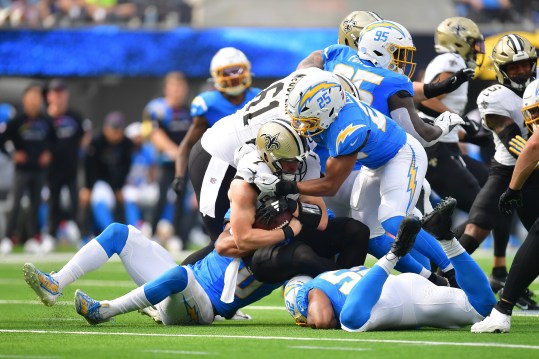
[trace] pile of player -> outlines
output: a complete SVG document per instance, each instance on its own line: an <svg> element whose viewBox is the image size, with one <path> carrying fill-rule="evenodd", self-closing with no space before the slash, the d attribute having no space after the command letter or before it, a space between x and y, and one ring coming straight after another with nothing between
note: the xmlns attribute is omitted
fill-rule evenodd
<svg viewBox="0 0 539 359"><path fill-rule="evenodd" d="M465 171L457 145L460 126L472 137L478 129L471 121L458 115L464 110L467 82L484 52L482 36L476 24L466 18L450 18L441 23L436 34L436 49L441 54L432 61L425 74L426 83L412 83L414 46L409 32L402 26L365 10L351 13L341 24L339 43L308 56L293 73L246 99L244 94L251 84L250 65L244 55L236 49L226 49L215 96L204 95L194 101L208 112L215 103L242 95L246 106L199 131L200 141L179 146L190 150L189 173L212 243L178 265L162 247L145 237L135 227L114 223L87 244L57 273L45 274L29 263L24 266L25 279L46 305L54 305L64 288L117 254L138 288L117 299L96 301L79 290L75 293L75 308L91 325L104 322L119 314L141 309L163 324L211 324L217 315L226 318L249 318L238 311L299 275L303 280L291 280L285 290L286 306L299 324L317 328L340 328L349 331L410 328L421 326L452 328L473 324L472 332L509 332L512 308L539 272L537 228L537 191L532 178L524 184L539 159L536 134L525 140L539 118L539 82L534 80L537 56L533 47L526 38L513 34L503 36L494 48L492 56L499 83L484 90L477 100L484 127L491 131L497 150L483 189L475 179L477 199L467 207L471 217L458 241L452 231L452 213L464 192L445 199L434 210L423 200L424 217L416 207L423 188L428 199L430 187L425 180L435 162L447 172L460 165L441 182L433 176L433 188L440 194L450 190L449 181L467 189ZM498 211L498 200L502 212L510 212L516 204L529 234L515 258L498 303L487 278L469 254L505 214ZM368 253L379 259L371 269L361 267ZM185 182L185 150L176 184ZM431 267L431 262L439 268L440 276ZM389 275L394 268L404 274ZM421 102L417 113L414 102Z"/></svg>

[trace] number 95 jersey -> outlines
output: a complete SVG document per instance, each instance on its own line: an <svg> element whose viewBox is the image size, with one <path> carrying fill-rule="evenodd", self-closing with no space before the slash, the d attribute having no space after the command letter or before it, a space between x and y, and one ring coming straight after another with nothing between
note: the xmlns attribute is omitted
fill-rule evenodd
<svg viewBox="0 0 539 359"><path fill-rule="evenodd" d="M361 101L376 109L390 118L390 113L388 101L391 96L400 91L404 91L413 96L414 92L412 83L408 77L394 72L388 69L376 67L366 61L359 59L356 51L349 47L344 45L332 45L323 50L324 68L325 70L340 74L350 79L359 90Z"/></svg>

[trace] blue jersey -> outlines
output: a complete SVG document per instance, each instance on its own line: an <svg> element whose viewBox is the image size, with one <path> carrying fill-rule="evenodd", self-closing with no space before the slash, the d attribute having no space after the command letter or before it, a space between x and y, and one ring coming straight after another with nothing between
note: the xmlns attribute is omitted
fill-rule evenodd
<svg viewBox="0 0 539 359"><path fill-rule="evenodd" d="M354 268L338 270L329 272L325 272L319 275L312 280L304 284L298 292L296 298L296 306L303 316L307 317L308 299L309 291L313 289L319 289L327 295L331 303L335 313L335 317L339 320L341 312L347 297L350 291L361 278L368 272L369 268L362 266Z"/></svg>
<svg viewBox="0 0 539 359"><path fill-rule="evenodd" d="M332 45L323 50L324 66L325 70L340 74L350 79L358 89L361 97L361 100L390 118L390 113L388 101L391 96L400 91L404 91L413 96L413 84L407 76L392 71L388 69L375 67L371 62L359 59L357 52L348 46L342 45Z"/></svg>
<svg viewBox="0 0 539 359"><path fill-rule="evenodd" d="M281 286L284 282L273 284L263 283L256 281L245 265L242 259L240 263L233 303L224 303L220 299L224 286L224 278L226 269L233 259L221 256L214 250L201 260L190 266L197 280L209 297L214 307L218 314L224 317L231 317L239 309L259 300L268 295L275 289Z"/></svg>
<svg viewBox="0 0 539 359"><path fill-rule="evenodd" d="M333 123L324 131L312 138L319 146L326 147L331 157L345 156L357 152L358 163L373 170L384 165L395 156L406 142L406 133L392 120L371 107L357 100L347 93L345 106L341 110Z"/></svg>
<svg viewBox="0 0 539 359"><path fill-rule="evenodd" d="M192 101L190 113L192 117L200 116L206 118L208 122L208 127L212 127L217 121L224 117L232 114L243 107L261 91L259 88L250 88L245 91L245 97L242 103L235 105L228 100L222 93L216 90L204 92L195 97L196 98Z"/></svg>

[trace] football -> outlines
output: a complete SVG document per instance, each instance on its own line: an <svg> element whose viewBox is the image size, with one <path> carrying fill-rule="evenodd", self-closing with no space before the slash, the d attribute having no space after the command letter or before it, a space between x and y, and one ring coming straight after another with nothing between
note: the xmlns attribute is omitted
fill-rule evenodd
<svg viewBox="0 0 539 359"><path fill-rule="evenodd" d="M290 315L295 319L296 319L302 315L297 308L296 301L296 297L298 292L304 284L312 279L311 277L304 275L299 275L290 279L285 286L284 291L284 296L285 306ZM296 321L296 324L301 324Z"/></svg>
<svg viewBox="0 0 539 359"><path fill-rule="evenodd" d="M283 228L289 224L293 217L292 213L288 211L283 212L278 214L270 219L269 224L265 220L261 220L259 217L255 218L254 228L262 229L267 230L272 230L279 229Z"/></svg>

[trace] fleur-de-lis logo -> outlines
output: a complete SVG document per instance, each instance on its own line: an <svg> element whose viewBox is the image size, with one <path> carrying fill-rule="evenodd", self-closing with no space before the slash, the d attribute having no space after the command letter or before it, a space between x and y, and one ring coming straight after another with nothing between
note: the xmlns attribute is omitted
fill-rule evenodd
<svg viewBox="0 0 539 359"><path fill-rule="evenodd" d="M460 37L461 35L461 30L462 32L466 31L466 28L460 25L461 24L456 24L458 25L452 27L452 29L456 35L456 36Z"/></svg>
<svg viewBox="0 0 539 359"><path fill-rule="evenodd" d="M347 33L352 31L353 27L355 27L357 24L355 20L351 19L347 20L345 20L343 24L343 30Z"/></svg>
<svg viewBox="0 0 539 359"><path fill-rule="evenodd" d="M279 134L273 135L274 136L267 134L262 134L263 138L264 136L265 143L265 147L267 151L272 151L277 150L280 148L280 144L277 139L278 139Z"/></svg>

